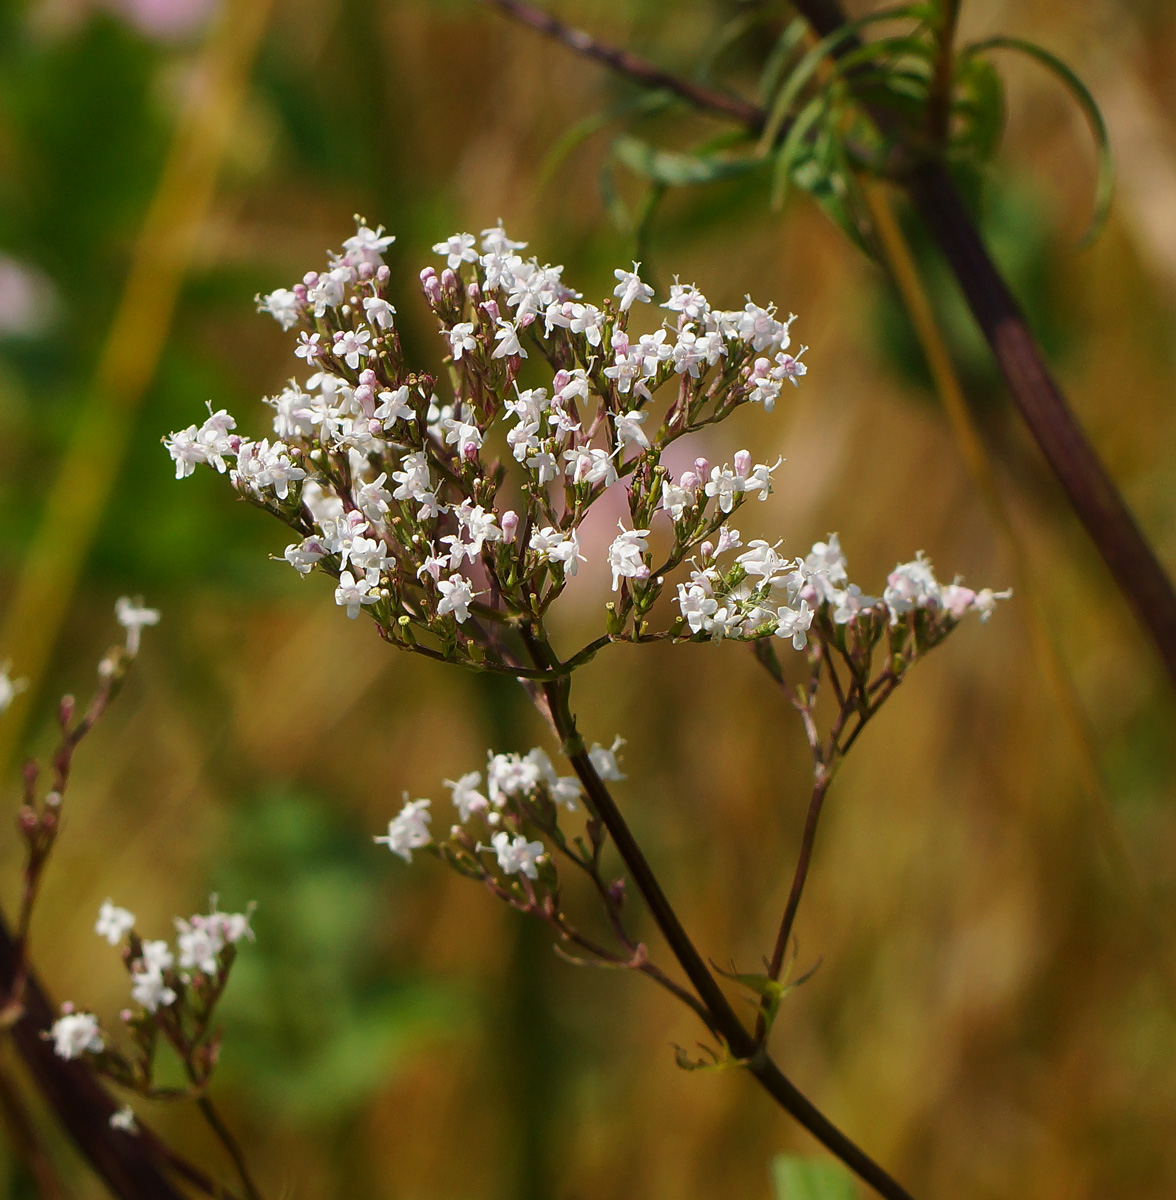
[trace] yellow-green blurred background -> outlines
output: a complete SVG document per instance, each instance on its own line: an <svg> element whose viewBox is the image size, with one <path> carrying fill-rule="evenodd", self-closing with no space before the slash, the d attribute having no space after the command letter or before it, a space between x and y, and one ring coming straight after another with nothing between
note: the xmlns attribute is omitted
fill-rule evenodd
<svg viewBox="0 0 1176 1200"><path fill-rule="evenodd" d="M499 219L591 299L638 250L607 214L598 177L611 134L597 132L541 179L551 148L578 120L634 96L628 85L465 0L248 0L232 5L225 37L217 0L5 0L0 6L0 599L11 598L31 553L53 567L86 515L68 504L52 531L40 519L82 415L129 431L128 454L112 471L101 432L66 483L81 497L108 471L114 487L74 589L62 573L66 614L19 749L46 752L54 697L88 689L121 593L140 593L163 611L123 696L79 756L65 824L34 927L35 960L51 992L114 1018L127 997L124 970L91 928L104 896L133 909L145 935L162 936L215 889L228 909L256 900L257 944L244 950L225 1007L226 1046L216 1090L270 1197L685 1200L771 1196L768 1162L781 1151L820 1151L740 1073L681 1073L672 1052L701 1034L690 1015L639 977L570 967L550 952L549 938L428 858L407 868L370 842L408 790L447 807L440 779L482 766L486 749L554 748L514 686L395 654L334 606L327 582L271 561L284 533L209 471L177 484L159 437L225 405L253 435L295 361L276 323L254 315L253 294L293 283L350 233L356 211L399 236L389 258L405 341L426 364L440 357L414 283L434 240ZM934 291L1083 708L1138 896L1108 856L1077 745L1030 644L1023 601L962 629L917 671L863 739L835 786L798 924L800 966L822 966L786 1003L773 1044L793 1079L921 1198L1160 1199L1176 1190L1176 1006L1156 962L1176 959L1175 707L1149 648L1039 461L941 271ZM1090 251L1075 250L1090 209L1094 159L1080 117L1049 77L1010 59L1008 140L982 197L985 235L1028 309L1081 419L1168 565L1176 566L1176 11L1164 3L971 3L964 5L964 33L1027 35L1074 64L1103 106L1118 160L1119 192L1108 228ZM670 196L640 253L662 291L675 273L730 307L748 292L795 312L811 375L770 417L746 413L703 446L716 458L748 443L760 458L786 457L775 496L740 522L746 535L774 532L792 554L836 528L863 587L923 547L943 574L1000 586L1013 580L1009 551L971 481L897 305L880 274L803 195L772 214L762 177ZM611 649L579 676L577 707L589 738L628 737L619 798L704 954L751 970L769 947L792 868L806 798L807 751L792 713L744 649L731 645ZM737 4L566 0L562 16L688 73ZM115 366L101 367L130 265L179 125L209 140L161 216ZM191 1112L140 1107L187 1151L229 1177ZM661 121L640 131L671 145L719 131L711 121ZM191 231L168 227L220 160L211 196ZM4 904L13 913L20 852L14 833L0 840ZM102 1191L54 1134L73 1197ZM140 405L119 406L94 381L147 379ZM570 648L602 615L573 605L557 631ZM21 1168L0 1148L0 1193L34 1195ZM240 100L206 60L208 40L246 78ZM158 356L151 338L175 272L181 289ZM745 83L753 47L735 52L726 78ZM7 823L18 805L16 759L6 764ZM0 646L20 675L24 643Z"/></svg>

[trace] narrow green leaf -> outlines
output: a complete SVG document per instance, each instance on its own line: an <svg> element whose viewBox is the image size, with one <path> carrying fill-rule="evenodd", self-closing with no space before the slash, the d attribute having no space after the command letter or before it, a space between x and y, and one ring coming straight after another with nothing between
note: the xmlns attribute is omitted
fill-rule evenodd
<svg viewBox="0 0 1176 1200"><path fill-rule="evenodd" d="M808 1159L792 1155L780 1155L772 1161L772 1173L775 1190L775 1200L857 1200L857 1192L851 1176L847 1170L838 1163L822 1160Z"/></svg>
<svg viewBox="0 0 1176 1200"><path fill-rule="evenodd" d="M805 18L797 16L784 28L766 59L757 89L759 102L764 105L776 92L788 63L809 31L809 25Z"/></svg>
<svg viewBox="0 0 1176 1200"><path fill-rule="evenodd" d="M788 77L773 103L760 143L761 154L767 155L779 137L788 115L803 89L814 76L824 60L847 41L870 25L885 21L908 19L919 19L916 14L922 11L923 5L896 5L847 23L815 44L805 55Z"/></svg>
<svg viewBox="0 0 1176 1200"><path fill-rule="evenodd" d="M1007 49L1029 56L1054 74L1077 102L1086 118L1096 145L1098 164L1094 211L1090 225L1080 241L1080 245L1090 245L1105 223L1113 196L1114 172L1107 128L1099 107L1092 94L1073 69L1055 55L1034 43L1017 37L997 36L973 43L964 48L963 54L978 55L994 49Z"/></svg>
<svg viewBox="0 0 1176 1200"><path fill-rule="evenodd" d="M594 134L616 121L636 116L648 116L653 115L677 103L677 98L667 91L643 92L599 113L590 115L576 122L560 136L545 157L539 168L537 189L540 193L548 186L555 174L572 153Z"/></svg>
<svg viewBox="0 0 1176 1200"><path fill-rule="evenodd" d="M751 158L708 157L658 149L635 137L624 135L614 141L613 152L617 160L637 174L664 187L677 187L708 183L743 175L758 167L758 162Z"/></svg>

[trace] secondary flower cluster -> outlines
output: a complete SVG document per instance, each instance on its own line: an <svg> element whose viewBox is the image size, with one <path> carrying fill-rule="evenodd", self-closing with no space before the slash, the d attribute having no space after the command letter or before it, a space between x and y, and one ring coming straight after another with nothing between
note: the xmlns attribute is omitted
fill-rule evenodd
<svg viewBox="0 0 1176 1200"><path fill-rule="evenodd" d="M848 579L847 564L836 533L815 544L807 556L790 560L779 555L777 545L755 539L726 566L719 566L719 557L743 546L739 532L724 525L716 544L703 543L687 583L678 584L679 632L684 625L692 635L705 636L716 642L729 638L756 638L772 633L791 641L796 650L805 648L814 619L822 612L829 623L855 630L861 623L877 621L894 628L910 614L921 613L920 652L935 643L970 610L978 613L982 622L989 618L997 600L1009 597L1011 592L972 591L957 580L945 586L936 579L930 562L921 552L914 561L895 566L881 597L869 596Z"/></svg>
<svg viewBox="0 0 1176 1200"><path fill-rule="evenodd" d="M446 265L421 271L423 293L438 322L447 364L448 397L439 396L436 379L404 361L383 255L392 238L361 223L326 269L258 300L261 308L299 336L296 351L311 373L272 398L274 440L238 436L234 419L224 409L164 440L181 478L203 463L225 473L248 499L280 517L299 534L284 556L303 575L322 569L336 580L335 600L352 618L367 609L387 639L417 650L422 636L444 657L482 663L491 643L484 622L536 622L583 563L580 525L605 490L624 480L629 512L596 569L606 569L615 598L609 609L608 636L639 638L647 633L644 617L665 586L665 576L708 540L748 497L766 498L778 464L757 463L743 450L726 466L699 460L676 480L661 460L668 445L752 402L771 412L785 383L797 384L806 367L789 349L791 322L749 300L738 310L715 309L695 286L674 282L660 329L631 335L630 315L654 295L637 270L618 269L612 297L591 305L563 281L561 269L520 255L526 244L511 240L500 226L437 243Z"/></svg>
<svg viewBox="0 0 1176 1200"><path fill-rule="evenodd" d="M159 1097L177 1093L156 1087L153 1080L155 1050L160 1034L171 1044L188 1068L193 1087L202 1086L214 1066L218 1048L216 1036L209 1038L209 1025L215 1006L226 987L239 941L254 938L250 922L252 907L243 913L219 912L214 896L210 913L175 919L176 936L174 947L166 939L146 940L135 934L135 915L106 899L100 909L94 931L113 947L126 940L122 956L131 977L131 998L139 1010L125 1009L120 1015L136 1046L133 1054L124 1054L101 1029L97 1016L66 1003L48 1034L59 1057L73 1059L85 1056L102 1074L144 1095Z"/></svg>
<svg viewBox="0 0 1176 1200"><path fill-rule="evenodd" d="M582 788L576 776L559 776L545 750L536 747L526 754L490 752L485 772L471 771L454 780L445 780L458 816L445 839L435 842L431 830L431 800L408 800L389 824L387 834L373 839L409 862L415 850L429 850L464 875L484 883L491 891L514 906L538 913L558 926L563 937L575 936L558 907L558 874L552 850L564 854L576 867L595 875L604 838L598 822L588 817L587 829L591 850L580 836L569 840L560 827L561 814L581 810ZM587 751L593 767L604 781L624 780L616 755L624 741L618 736L608 748L596 743Z"/></svg>

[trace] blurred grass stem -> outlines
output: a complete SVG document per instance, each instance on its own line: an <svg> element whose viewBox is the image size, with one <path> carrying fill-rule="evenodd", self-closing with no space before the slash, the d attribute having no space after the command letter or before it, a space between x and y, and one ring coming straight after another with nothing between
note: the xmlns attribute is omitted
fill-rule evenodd
<svg viewBox="0 0 1176 1200"><path fill-rule="evenodd" d="M0 774L10 763L64 622L80 576L126 456L136 414L158 368L180 294L211 199L224 151L236 129L238 115L270 12L271 0L225 0L197 63L156 192L145 217L112 327L44 508L41 520L0 628L0 644L15 654L30 685L12 706L0 728Z"/></svg>
<svg viewBox="0 0 1176 1200"><path fill-rule="evenodd" d="M1153 914L1128 847L1117 822L1098 761L1090 728L1082 703L1045 614L1048 608L1029 561L1029 556L1008 509L918 273L914 258L895 216L884 184L860 181L884 263L904 303L964 461L1013 560L1016 589L1025 601L1024 612L1032 650L1076 750L1079 774L1092 811L1104 854L1144 933L1169 1007L1176 1013L1176 975L1166 935Z"/></svg>

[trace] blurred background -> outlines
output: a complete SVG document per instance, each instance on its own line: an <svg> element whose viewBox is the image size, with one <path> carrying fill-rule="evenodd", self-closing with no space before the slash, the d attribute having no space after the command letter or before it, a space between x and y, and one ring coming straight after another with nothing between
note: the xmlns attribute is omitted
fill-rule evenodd
<svg viewBox="0 0 1176 1200"><path fill-rule="evenodd" d="M403 336L423 364L441 356L414 282L434 240L498 220L590 298L609 293L613 269L639 256L663 292L675 273L732 308L748 293L796 312L811 374L775 411L726 424L702 451L786 458L774 496L739 523L797 553L835 528L864 588L923 547L944 577L1000 586L1013 581L1010 551L973 485L894 295L879 271L801 194L773 214L762 176L670 194L639 247L600 180L611 131L591 133L555 161L552 148L583 119L635 98L631 87L466 0L1 0L0 5L0 583L2 656L35 682L3 768L10 821L20 756L50 749L55 697L89 690L122 593L140 594L162 610L123 696L79 755L66 821L34 927L34 956L49 990L113 1019L127 1000L124 969L91 929L103 897L133 909L145 936L163 936L215 890L228 910L259 903L225 1006L226 1046L215 1090L270 1197L388 1197L394 1200L769 1197L772 1156L820 1149L738 1072L683 1074L672 1053L701 1035L691 1016L640 978L567 966L543 934L428 858L407 867L370 842L408 792L445 801L440 779L482 767L486 751L552 746L518 688L396 654L334 607L327 582L273 562L284 533L209 471L177 484L160 436L200 419L206 399L261 436L270 395L295 371L290 342L252 299L319 267L361 214L398 235L390 256ZM1023 603L966 626L917 670L862 740L834 787L798 926L800 967L822 966L785 1004L773 1041L784 1068L836 1121L921 1197L1168 1198L1176 1185L1176 998L1163 982L1176 948L1173 698L1144 639L1040 462L942 271L930 281L1087 721L1105 792L1091 791L1080 747L1032 648ZM1091 250L1075 249L1091 209L1095 159L1081 117L1050 77L1008 58L1008 139L983 192L982 224L1083 422L1167 564L1176 569L1176 12L1166 3L966 3L964 33L1029 36L1072 63L1104 107L1120 185L1110 224ZM704 954L752 970L773 939L807 803L808 752L792 712L743 648L727 645L610 649L580 675L577 705L588 738L627 737L619 798ZM687 74L737 7L733 3L565 0L565 18ZM191 1112L139 1104L141 1113L214 1171L229 1171ZM599 629L601 596L586 590L557 629L565 648ZM679 118L642 129L659 144L686 144L722 126ZM13 835L0 840L0 896L14 913L20 857ZM80 1160L53 1134L74 1197L102 1194ZM1099 803L1108 802L1135 879L1128 883L1100 828ZM36 1193L2 1143L0 1174L13 1198ZM724 77L752 87L753 45L733 50ZM615 195L635 211L641 185L620 177Z"/></svg>

